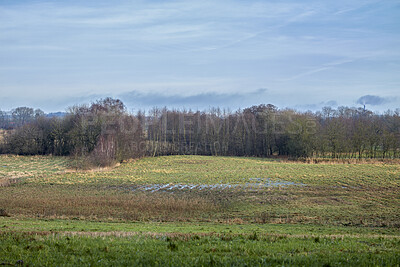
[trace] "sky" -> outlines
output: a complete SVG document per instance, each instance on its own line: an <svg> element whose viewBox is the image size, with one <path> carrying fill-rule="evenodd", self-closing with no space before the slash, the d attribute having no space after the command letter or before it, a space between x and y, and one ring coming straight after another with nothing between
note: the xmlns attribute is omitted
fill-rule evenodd
<svg viewBox="0 0 400 267"><path fill-rule="evenodd" d="M325 106L364 106L375 111L400 108L400 1L354 0L317 1L313 0L274 1L236 0L129 1L117 0L113 1L95 0L84 1L0 0L0 110L8 110L20 106L40 108L47 112L63 111L74 104L87 103L108 96L121 99L131 111L159 107L201 109L217 106L234 110L264 103L301 110L317 110Z"/></svg>

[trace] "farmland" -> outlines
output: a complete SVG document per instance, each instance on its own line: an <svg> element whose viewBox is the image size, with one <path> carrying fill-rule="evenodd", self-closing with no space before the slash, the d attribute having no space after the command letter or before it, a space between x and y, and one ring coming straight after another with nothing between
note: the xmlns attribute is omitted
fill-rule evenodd
<svg viewBox="0 0 400 267"><path fill-rule="evenodd" d="M331 265L365 263L380 265L394 265L399 262L400 242L400 165L379 162L364 164L312 164L255 158L191 156L175 156L148 158L123 163L114 167L84 171L72 169L68 158L45 156L0 156L0 207L11 217L0 217L0 240L4 245L0 251L0 263L14 263L20 259L31 265L43 265L43 258L48 258L47 264L62 264L57 258L45 255L57 255L65 257L71 265L80 264L106 265L112 263L126 264L130 263L170 265L189 264L206 265L214 263L218 265L272 264L285 265ZM78 250L79 256L72 256ZM133 256L128 251L135 251Z"/></svg>

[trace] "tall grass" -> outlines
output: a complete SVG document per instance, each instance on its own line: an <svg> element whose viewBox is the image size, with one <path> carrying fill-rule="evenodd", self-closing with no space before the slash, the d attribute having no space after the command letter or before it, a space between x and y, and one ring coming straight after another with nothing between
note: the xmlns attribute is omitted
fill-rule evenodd
<svg viewBox="0 0 400 267"><path fill-rule="evenodd" d="M206 218L211 213L217 212L219 209L218 205L207 199L197 196L177 196L165 193L148 194L140 193L135 194L112 190L99 190L98 188L82 187L80 189L68 187L46 186L33 190L27 186L23 191L16 188L8 188L12 191L7 193L8 199L0 197L0 207L6 210L10 215L17 216L24 216L40 218L57 218L96 219L124 220L135 221L151 220L160 221L186 221L196 218L202 217Z"/></svg>

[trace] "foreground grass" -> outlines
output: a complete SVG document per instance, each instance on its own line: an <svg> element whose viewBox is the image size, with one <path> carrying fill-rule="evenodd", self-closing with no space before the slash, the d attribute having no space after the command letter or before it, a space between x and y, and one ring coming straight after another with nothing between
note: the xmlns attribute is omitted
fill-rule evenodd
<svg viewBox="0 0 400 267"><path fill-rule="evenodd" d="M345 265L360 266L398 266L400 259L400 240L396 238L366 237L313 237L279 236L258 234L244 235L237 235L229 234L204 236L198 235L175 235L171 236L163 234L151 235L138 235L126 237L101 236L99 237L56 234L47 236L23 233L2 233L0 237L2 245L0 249L0 259L3 264L23 263L32 266L53 266L57 265L70 266L88 265L93 266L125 265L136 266L262 266L274 265L289 266L341 266Z"/></svg>
<svg viewBox="0 0 400 267"><path fill-rule="evenodd" d="M252 223L240 224L233 222L230 223L206 222L113 222L78 220L40 219L35 219L12 217L0 217L0 232L44 232L55 233L64 232L105 233L118 232L141 233L167 233L190 234L202 233L203 234L252 234L255 232L260 234L304 236L308 237L317 236L342 236L365 237L396 237L400 238L400 229L388 227L368 227L346 226L328 226L305 224L256 224Z"/></svg>
<svg viewBox="0 0 400 267"><path fill-rule="evenodd" d="M398 266L400 259L400 231L392 228L338 227L334 226L249 224L241 225L235 224L193 223L111 223L70 220L45 220L6 218L0 218L0 264L9 264L22 263L29 266L52 266L56 265L71 266L87 265L102 266L116 265L145 266L254 266L341 266L345 265L360 266Z"/></svg>
<svg viewBox="0 0 400 267"><path fill-rule="evenodd" d="M75 220L46 220L7 218L0 218L0 241L3 245L0 251L0 259L10 264L21 260L31 266L54 265L93 265L98 266L115 265L206 266L212 265L221 266L269 265L302 266L341 266L345 265L380 266L396 266L399 260L400 244L400 230L392 228L343 227L307 225L237 224L205 223L153 223L95 222Z"/></svg>

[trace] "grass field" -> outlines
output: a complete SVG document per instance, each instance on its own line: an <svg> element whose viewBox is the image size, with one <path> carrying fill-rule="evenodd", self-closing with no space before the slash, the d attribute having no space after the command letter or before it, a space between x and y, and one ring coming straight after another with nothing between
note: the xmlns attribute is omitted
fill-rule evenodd
<svg viewBox="0 0 400 267"><path fill-rule="evenodd" d="M367 164L310 164L251 158L189 156L176 156L142 159L112 168L87 171L70 170L68 158L52 157L30 157L0 156L0 207L11 217L0 217L0 263L15 264L19 259L29 265L89 264L94 265L124 264L179 265L314 265L318 266L361 265L399 266L400 258L400 165L379 163ZM65 256L65 261L61 262L58 257Z"/></svg>

